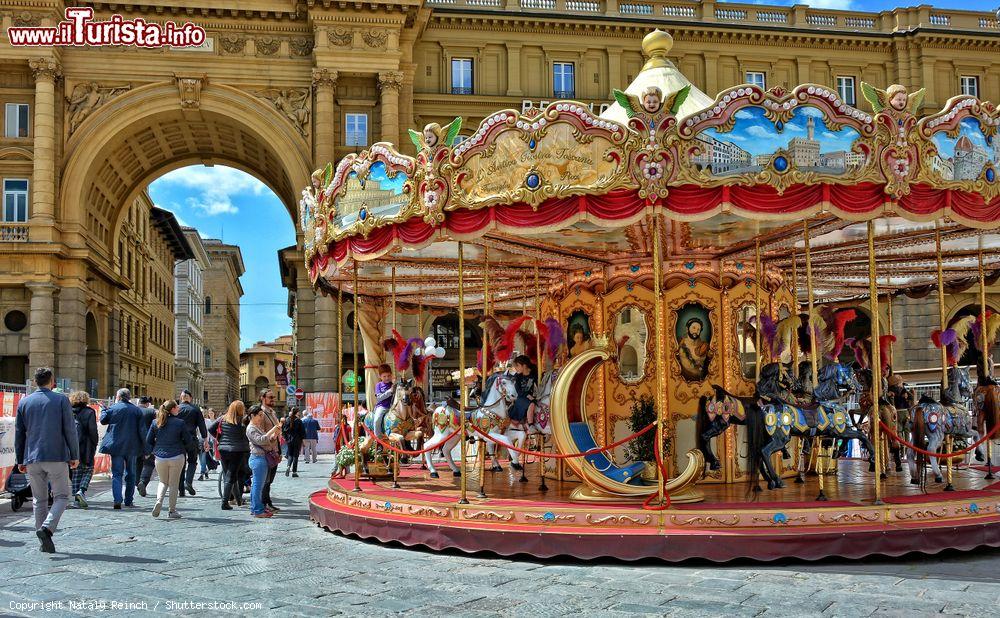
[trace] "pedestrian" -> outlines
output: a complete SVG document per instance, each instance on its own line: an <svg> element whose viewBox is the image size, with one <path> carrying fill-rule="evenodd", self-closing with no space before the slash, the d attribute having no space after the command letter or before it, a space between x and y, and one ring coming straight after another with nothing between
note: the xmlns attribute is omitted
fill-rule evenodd
<svg viewBox="0 0 1000 618"><path fill-rule="evenodd" d="M209 452L214 446L213 438L211 429L207 429L207 433L206 437L199 441L199 449L198 453L199 459L199 470L198 481L209 480L209 465L208 461L210 457ZM207 428L216 417L214 409L210 408L204 408L203 413Z"/></svg>
<svg viewBox="0 0 1000 618"><path fill-rule="evenodd" d="M319 436L320 426L319 422L314 418L311 412L307 411L302 422L305 434L303 442L304 450L304 463L317 463L317 448Z"/></svg>
<svg viewBox="0 0 1000 618"><path fill-rule="evenodd" d="M22 399L18 404L15 422L15 462L20 472L27 474L32 493L36 535L39 539L41 552L54 553L55 547L52 538L57 529L59 521L68 504L71 487L68 473L79 465L79 443L71 405L67 396L51 391L54 379L51 368L38 368L33 377L38 390ZM48 499L50 486L53 499L50 509Z"/></svg>
<svg viewBox="0 0 1000 618"><path fill-rule="evenodd" d="M244 481L243 472L247 466L250 449L246 428L246 412L244 402L237 400L230 404L225 414L211 423L208 428L210 435L218 436L219 452L222 466L223 484L222 510L231 510L230 501L234 500L238 506L242 506Z"/></svg>
<svg viewBox="0 0 1000 618"><path fill-rule="evenodd" d="M100 423L109 426L100 448L100 452L111 455L112 489L115 510L119 510L124 506L132 509L137 480L136 460L144 453L145 436L140 433L142 418L142 411L130 401L131 394L128 388L120 388L116 394L116 403L101 413Z"/></svg>
<svg viewBox="0 0 1000 618"><path fill-rule="evenodd" d="M287 457L288 451L288 444L287 439L290 416L286 415L280 418L281 430L279 440L281 453L283 457Z"/></svg>
<svg viewBox="0 0 1000 618"><path fill-rule="evenodd" d="M272 504L271 487L279 464L281 460L281 454L279 446L280 431L280 424L277 415L273 407L275 400L275 394L269 389L263 389L260 395L260 405L262 414L265 420L264 431L270 431L274 426L279 428L273 435L273 441L272 450L276 452L268 460L268 470L267 481L263 487L263 502L271 511L276 512L280 510Z"/></svg>
<svg viewBox="0 0 1000 618"><path fill-rule="evenodd" d="M162 507L163 500L169 490L168 518L173 519L182 518L176 509L176 505L181 479L181 473L194 439L183 420L179 418L180 406L173 400L168 400L162 404L156 414L155 422L150 426L145 439L146 451L154 456L159 483L156 500L151 513L153 517L159 517Z"/></svg>
<svg viewBox="0 0 1000 618"><path fill-rule="evenodd" d="M89 394L84 391L76 391L71 394L69 398L74 418L79 447L79 463L76 468L70 471L72 486L72 491L77 507L86 509L89 505L86 500L86 494L93 474L95 455L99 440L99 436L95 411L89 405L90 401Z"/></svg>
<svg viewBox="0 0 1000 618"><path fill-rule="evenodd" d="M201 408L193 402L193 396L189 390L183 389L180 393L180 410L178 415L185 423L193 439L193 445L188 452L184 470L181 479L182 483L179 489L179 495L183 497L186 491L192 496L196 495L193 484L199 457L199 435L203 442L207 436L207 428Z"/></svg>
<svg viewBox="0 0 1000 618"><path fill-rule="evenodd" d="M305 431L297 409L293 408L288 417L285 437L287 445L287 461L285 475L287 478L290 472L293 477L298 477L297 471L298 461L303 441L305 437Z"/></svg>
<svg viewBox="0 0 1000 618"><path fill-rule="evenodd" d="M146 488L151 479L155 466L155 457L150 453L145 453L137 459L136 468L138 472L138 479L137 490L140 496L145 497L147 496ZM153 404L151 396L143 396L139 398L139 407L142 412L142 419L140 429L141 435L145 437L148 433L149 428L155 420L157 414L157 410Z"/></svg>
<svg viewBox="0 0 1000 618"><path fill-rule="evenodd" d="M271 473L277 467L277 463L271 466L271 460L276 459L280 460L280 454L277 450L277 438L280 431L280 424L271 421L261 405L253 405L249 412L250 419L246 429L246 433L250 447L249 465L252 473L251 498L251 515L256 518L268 518L273 516L274 510L267 507L264 493Z"/></svg>

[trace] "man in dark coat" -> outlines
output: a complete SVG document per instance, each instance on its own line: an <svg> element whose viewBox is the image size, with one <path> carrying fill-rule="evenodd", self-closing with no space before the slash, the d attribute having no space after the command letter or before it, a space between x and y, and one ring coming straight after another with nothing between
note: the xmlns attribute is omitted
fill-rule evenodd
<svg viewBox="0 0 1000 618"><path fill-rule="evenodd" d="M136 460L145 450L145 436L141 434L142 412L139 408L130 402L131 394L128 389L122 388L117 392L115 404L101 413L100 423L109 426L102 443L100 452L111 455L112 489L115 509L121 509L123 505L130 508L134 507L133 501L137 481Z"/></svg>
<svg viewBox="0 0 1000 618"><path fill-rule="evenodd" d="M72 490L75 501L79 508L88 508L86 496L93 473L95 456L99 441L96 412L90 406L90 399L88 393L80 390L71 394L70 398L79 442L80 464L71 471Z"/></svg>
<svg viewBox="0 0 1000 618"><path fill-rule="evenodd" d="M151 453L145 453L139 456L136 463L136 468L138 475L138 480L137 489L139 494L144 497L147 495L146 488L150 480L155 467L155 456ZM139 407L142 412L141 426L140 428L143 436L147 435L150 427L154 421L156 416L156 409L153 405L151 396L143 396L139 398Z"/></svg>
<svg viewBox="0 0 1000 618"><path fill-rule="evenodd" d="M198 437L200 433L202 443L207 445L207 428L203 413L199 406L193 403L193 396L189 390L185 389L180 392L180 411L178 415L185 423L194 439L194 448L187 451L187 460L181 476L181 486L178 494L183 497L186 491L192 496L196 494L193 483L198 463Z"/></svg>

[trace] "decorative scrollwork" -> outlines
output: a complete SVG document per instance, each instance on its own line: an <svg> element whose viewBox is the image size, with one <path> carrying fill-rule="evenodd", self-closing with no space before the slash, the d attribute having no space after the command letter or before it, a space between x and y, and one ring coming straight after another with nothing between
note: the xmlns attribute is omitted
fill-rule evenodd
<svg viewBox="0 0 1000 618"><path fill-rule="evenodd" d="M257 55L268 56L272 56L276 54L280 47L281 39L274 37L261 37L254 40Z"/></svg>
<svg viewBox="0 0 1000 618"><path fill-rule="evenodd" d="M463 512L463 518L467 519L504 521L505 522L514 520L515 515L511 510L503 513L499 513L495 511L485 510L481 511Z"/></svg>
<svg viewBox="0 0 1000 618"><path fill-rule="evenodd" d="M882 518L882 514L877 511L869 511L865 512L842 513L834 514L821 513L817 516L820 522L828 524L837 523L868 522L874 522L878 521Z"/></svg>
<svg viewBox="0 0 1000 618"><path fill-rule="evenodd" d="M219 37L220 46L224 54L235 55L244 53L246 45L246 38L238 35L228 35Z"/></svg>
<svg viewBox="0 0 1000 618"><path fill-rule="evenodd" d="M576 516L571 514L559 514L551 512L547 512L543 513L526 513L524 516L525 520L538 521L549 524L555 523L562 521L574 522L576 520Z"/></svg>
<svg viewBox="0 0 1000 618"><path fill-rule="evenodd" d="M626 515L614 515L598 516L588 513L585 518L588 524L595 525L622 525L628 522L636 525L643 526L649 525L653 519L649 514L639 518Z"/></svg>
<svg viewBox="0 0 1000 618"><path fill-rule="evenodd" d="M336 28L328 30L327 37L329 42L336 47L350 47L353 43L354 33L351 29Z"/></svg>
<svg viewBox="0 0 1000 618"><path fill-rule="evenodd" d="M683 526L717 526L732 527L737 525L740 521L740 515L735 515L719 517L712 515L701 515L684 518L673 514L670 519L674 525Z"/></svg>
<svg viewBox="0 0 1000 618"><path fill-rule="evenodd" d="M894 510L894 517L899 520L923 519L942 518L948 515L948 511L946 507L942 507L939 509L928 508L909 511L898 509Z"/></svg>

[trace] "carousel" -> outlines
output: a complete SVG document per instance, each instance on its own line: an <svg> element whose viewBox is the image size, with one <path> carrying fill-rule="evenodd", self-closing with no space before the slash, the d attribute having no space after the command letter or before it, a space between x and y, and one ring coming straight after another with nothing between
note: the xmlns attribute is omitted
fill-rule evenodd
<svg viewBox="0 0 1000 618"><path fill-rule="evenodd" d="M387 542L511 555L722 560L847 557L1000 545L1000 483L993 479L1000 396L989 353L1000 330L1000 316L987 308L986 291L1000 269L999 113L991 103L955 96L937 113L917 118L924 92L862 85L873 114L849 106L829 87L807 84L789 90L740 85L711 98L693 87L667 58L673 39L657 29L642 40L647 64L610 109L598 116L578 101L555 101L542 110L497 111L469 133L459 120L411 132L416 158L382 142L314 173L300 203L306 265L319 292L353 304L354 375L363 370L368 411L341 418L343 442L327 489L311 496L311 518L327 530ZM908 389L905 368L894 365L915 343L935 361L935 388ZM444 358L457 359L457 391L429 390L429 368ZM448 345L429 332L428 319L450 314L458 321ZM953 296L978 297L978 312L948 319Z"/></svg>

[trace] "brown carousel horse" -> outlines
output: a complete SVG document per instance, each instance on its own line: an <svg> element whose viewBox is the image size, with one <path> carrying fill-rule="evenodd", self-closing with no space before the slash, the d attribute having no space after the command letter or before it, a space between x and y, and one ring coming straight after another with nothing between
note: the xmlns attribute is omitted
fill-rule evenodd
<svg viewBox="0 0 1000 618"><path fill-rule="evenodd" d="M861 414L860 424L863 428L867 422L867 433L874 444L875 439L874 432L874 422L872 418L873 400L873 375L870 369L865 368L857 371L862 390L859 400L859 410ZM900 415L891 399L888 387L888 381L883 378L878 407L878 419L885 425L893 429L898 435L905 435L900 428ZM895 471L900 473L903 469L902 460L902 449L899 443L889 438L884 432L880 432L880 440L887 443L895 465ZM871 460L869 471L874 473L875 463ZM886 478L886 472L880 471L881 478ZM904 411L903 418L908 418L908 411ZM885 461L886 471L888 467Z"/></svg>
<svg viewBox="0 0 1000 618"><path fill-rule="evenodd" d="M978 373L979 377L972 399L976 425L980 436L986 435L994 431L995 427L1000 423L1000 384L986 371L980 367ZM987 479L995 478L992 471L992 449L986 446ZM977 459L980 457L977 449Z"/></svg>

